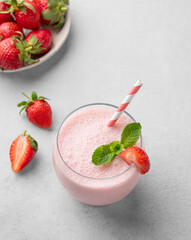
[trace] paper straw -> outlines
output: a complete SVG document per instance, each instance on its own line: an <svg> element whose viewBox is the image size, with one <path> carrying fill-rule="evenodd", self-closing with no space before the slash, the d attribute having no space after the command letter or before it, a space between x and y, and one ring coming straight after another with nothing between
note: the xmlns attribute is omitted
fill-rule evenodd
<svg viewBox="0 0 191 240"><path fill-rule="evenodd" d="M122 102L120 106L119 106L117 110L113 115L108 123L108 125L106 126L110 127L114 126L117 121L123 112L127 107L136 94L142 86L143 84L139 79L135 84L131 90Z"/></svg>

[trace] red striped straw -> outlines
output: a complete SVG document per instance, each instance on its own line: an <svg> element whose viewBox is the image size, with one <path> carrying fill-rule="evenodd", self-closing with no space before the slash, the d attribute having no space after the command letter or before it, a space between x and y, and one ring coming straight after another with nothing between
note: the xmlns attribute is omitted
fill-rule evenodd
<svg viewBox="0 0 191 240"><path fill-rule="evenodd" d="M122 102L120 106L119 106L117 110L113 115L108 123L108 125L106 126L110 127L114 126L117 121L123 112L127 107L136 94L142 86L143 84L139 79L135 84L131 90Z"/></svg>

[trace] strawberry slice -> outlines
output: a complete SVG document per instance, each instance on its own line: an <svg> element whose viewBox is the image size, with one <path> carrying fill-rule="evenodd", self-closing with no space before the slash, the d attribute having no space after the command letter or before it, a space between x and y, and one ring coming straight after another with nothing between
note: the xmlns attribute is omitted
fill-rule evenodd
<svg viewBox="0 0 191 240"><path fill-rule="evenodd" d="M138 171L142 174L144 174L148 172L150 168L150 163L149 158L147 154L144 150L137 147L130 147L126 149L119 155L119 156L130 165L133 163L134 163Z"/></svg>
<svg viewBox="0 0 191 240"><path fill-rule="evenodd" d="M10 152L10 157L12 170L15 172L19 172L34 158L35 154L38 149L38 144L30 135L26 134L26 130L24 133L25 134L20 135L15 139L11 145Z"/></svg>

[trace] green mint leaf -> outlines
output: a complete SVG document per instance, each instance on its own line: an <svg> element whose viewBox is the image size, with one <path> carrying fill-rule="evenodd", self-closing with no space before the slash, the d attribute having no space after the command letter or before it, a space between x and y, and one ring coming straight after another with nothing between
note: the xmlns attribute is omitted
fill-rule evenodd
<svg viewBox="0 0 191 240"><path fill-rule="evenodd" d="M124 129L121 136L121 144L123 144L123 147L126 148L133 146L137 141L139 138L141 132L141 128L142 128L140 123L131 123L127 125Z"/></svg>
<svg viewBox="0 0 191 240"><path fill-rule="evenodd" d="M95 165L99 165L107 163L111 163L113 159L114 159L116 155L110 148L110 144L106 145L103 145L97 148L94 152L92 156L92 161Z"/></svg>
<svg viewBox="0 0 191 240"><path fill-rule="evenodd" d="M123 151L123 147L122 143L121 145L119 141L115 141L111 143L110 146L110 150L117 155L121 153Z"/></svg>
<svg viewBox="0 0 191 240"><path fill-rule="evenodd" d="M107 163L111 163L114 158L122 152L124 148L127 148L132 146L136 143L139 138L141 132L141 128L142 128L140 123L130 123L124 128L121 137L121 142L117 141L115 141L109 144L98 147L94 152L92 156L92 161L95 165L99 165Z"/></svg>

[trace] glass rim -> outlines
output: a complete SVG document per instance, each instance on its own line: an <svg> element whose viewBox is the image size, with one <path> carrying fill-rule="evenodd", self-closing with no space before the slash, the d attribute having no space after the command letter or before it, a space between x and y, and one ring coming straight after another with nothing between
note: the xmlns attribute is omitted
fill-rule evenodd
<svg viewBox="0 0 191 240"><path fill-rule="evenodd" d="M86 176L77 172L68 165L63 158L60 152L59 146L58 143L58 139L60 131L63 125L66 121L71 116L76 112L84 108L90 107L93 106L106 106L110 107L115 108L117 109L118 107L114 105L106 103L92 103L84 105L80 107L79 107L71 112L65 117L60 126L57 133L56 138L56 145L59 155L63 162L69 170L83 178L94 180L108 180L116 178L124 174L134 166L134 163L127 168L126 170L121 173L114 176L109 177L105 178L95 178ZM122 112L127 115L133 122L137 122L136 121L128 112L124 111ZM142 132L140 135L140 146L138 147L142 148ZM109 119L108 120L109 122Z"/></svg>

